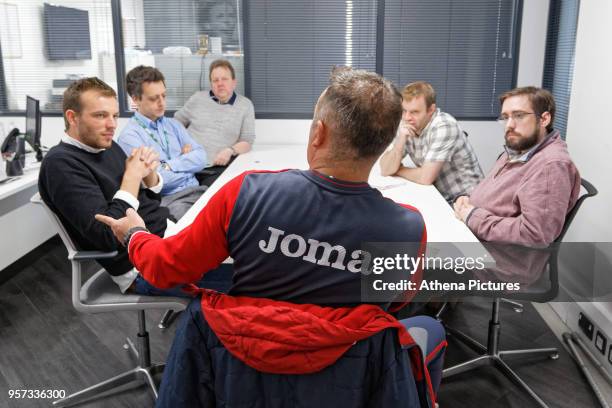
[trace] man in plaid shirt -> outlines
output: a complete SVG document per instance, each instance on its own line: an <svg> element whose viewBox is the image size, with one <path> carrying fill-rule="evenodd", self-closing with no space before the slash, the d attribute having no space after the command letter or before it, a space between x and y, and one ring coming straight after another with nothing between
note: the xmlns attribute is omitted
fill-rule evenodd
<svg viewBox="0 0 612 408"><path fill-rule="evenodd" d="M406 85L402 92L403 100L402 104L403 112L402 119L392 148L383 155L380 162L382 176L399 176L420 184L428 185L433 184L451 205L454 199L462 195L468 195L484 176L473 149L454 117L437 109L435 89L428 83L420 81ZM408 154L417 168L402 166L402 159Z"/></svg>

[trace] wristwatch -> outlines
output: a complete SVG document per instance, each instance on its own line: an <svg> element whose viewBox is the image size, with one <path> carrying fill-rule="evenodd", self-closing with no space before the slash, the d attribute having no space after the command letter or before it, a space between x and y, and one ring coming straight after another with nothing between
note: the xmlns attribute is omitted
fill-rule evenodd
<svg viewBox="0 0 612 408"><path fill-rule="evenodd" d="M127 247L131 238L131 236L135 233L139 231L144 231L148 233L149 233L148 229L144 227L140 226L136 226L129 229L124 236L123 243L123 245Z"/></svg>
<svg viewBox="0 0 612 408"><path fill-rule="evenodd" d="M162 163L161 161L161 166L164 170L168 171L172 171L172 169L169 164L168 162L163 161Z"/></svg>
<svg viewBox="0 0 612 408"><path fill-rule="evenodd" d="M230 146L229 149L231 150L231 154L232 158L233 156L237 156L238 154L238 152L232 147L234 146Z"/></svg>

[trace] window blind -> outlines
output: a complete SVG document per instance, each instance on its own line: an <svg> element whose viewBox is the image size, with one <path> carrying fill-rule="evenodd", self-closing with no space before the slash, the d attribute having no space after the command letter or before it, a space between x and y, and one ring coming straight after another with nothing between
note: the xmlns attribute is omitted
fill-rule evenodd
<svg viewBox="0 0 612 408"><path fill-rule="evenodd" d="M417 80L429 81L436 90L438 106L458 118L495 118L499 113L498 95L512 87L514 82L514 70L518 49L518 19L521 4L519 0L385 0L383 75L392 80L400 87Z"/></svg>
<svg viewBox="0 0 612 408"><path fill-rule="evenodd" d="M560 131L563 138L567 137L566 132L574 66L574 57L580 0L551 0L549 12L549 22L546 46L543 87L551 91L555 98L556 108L554 127Z"/></svg>
<svg viewBox="0 0 612 408"><path fill-rule="evenodd" d="M376 20L377 0L352 0L338 1L316 0L311 1L291 0L252 0L245 3L245 42L247 94L253 101L258 118L267 117L283 118L312 117L313 108L319 95L326 88L332 67L336 65L347 66L374 71L376 66Z"/></svg>

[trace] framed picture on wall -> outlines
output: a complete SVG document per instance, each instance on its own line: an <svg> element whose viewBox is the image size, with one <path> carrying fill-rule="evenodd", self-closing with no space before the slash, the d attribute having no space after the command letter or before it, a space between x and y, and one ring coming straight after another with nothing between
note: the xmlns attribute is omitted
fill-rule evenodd
<svg viewBox="0 0 612 408"><path fill-rule="evenodd" d="M22 58L22 48L19 21L18 5L4 2L0 2L0 21L6 22L6 24L0 24L0 42L3 47L3 52L2 57L5 59L15 59Z"/></svg>

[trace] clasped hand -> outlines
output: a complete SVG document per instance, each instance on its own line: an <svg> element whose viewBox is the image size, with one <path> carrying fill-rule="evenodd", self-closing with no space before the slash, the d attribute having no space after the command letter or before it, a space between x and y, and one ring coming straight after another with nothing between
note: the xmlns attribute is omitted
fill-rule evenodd
<svg viewBox="0 0 612 408"><path fill-rule="evenodd" d="M224 148L217 154L214 161L213 162L214 165L218 165L223 166L228 164L232 156L232 152L231 148Z"/></svg>
<svg viewBox="0 0 612 408"><path fill-rule="evenodd" d="M453 207L455 212L455 216L459 219L465 222L467 217L474 207L471 203L468 196L459 196L454 203Z"/></svg>
<svg viewBox="0 0 612 408"><path fill-rule="evenodd" d="M126 160L126 172L130 173L142 179L146 178L150 173L155 172L159 164L159 155L155 150L150 147L143 146L132 150L133 151Z"/></svg>

